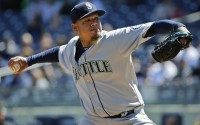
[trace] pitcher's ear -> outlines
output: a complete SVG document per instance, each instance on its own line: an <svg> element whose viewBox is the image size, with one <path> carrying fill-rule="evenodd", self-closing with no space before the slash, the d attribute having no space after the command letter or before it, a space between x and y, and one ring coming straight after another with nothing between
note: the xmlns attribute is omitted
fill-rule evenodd
<svg viewBox="0 0 200 125"><path fill-rule="evenodd" d="M72 24L71 26L73 30L77 32L77 25L73 23Z"/></svg>

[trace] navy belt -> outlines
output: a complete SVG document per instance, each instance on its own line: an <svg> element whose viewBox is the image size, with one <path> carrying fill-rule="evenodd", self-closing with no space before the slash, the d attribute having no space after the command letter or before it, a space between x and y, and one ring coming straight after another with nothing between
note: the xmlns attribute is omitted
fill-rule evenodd
<svg viewBox="0 0 200 125"><path fill-rule="evenodd" d="M116 115L112 116L104 117L105 118L122 118L134 113L134 109L131 110L127 111L126 111Z"/></svg>

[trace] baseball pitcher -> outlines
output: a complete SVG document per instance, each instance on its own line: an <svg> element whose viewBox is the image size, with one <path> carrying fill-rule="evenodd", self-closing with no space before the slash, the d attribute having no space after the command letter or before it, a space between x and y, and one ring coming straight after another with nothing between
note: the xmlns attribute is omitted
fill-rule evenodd
<svg viewBox="0 0 200 125"><path fill-rule="evenodd" d="M47 62L59 62L63 68L70 71L73 73L74 81L80 97L80 101L85 111L85 114L79 124L82 125L156 125L153 121L148 118L144 111L144 102L140 93L137 87L137 80L132 60L132 53L143 43L147 41L152 37L158 34L176 34L165 40L162 45L158 45L152 54L156 61L162 62L174 58L179 51L190 46L192 36L184 24L168 20L161 20L153 22L150 22L134 26L125 27L110 31L104 31L101 24L100 17L105 14L104 10L97 9L91 2L82 2L73 7L71 11L72 28L77 34L77 36L73 37L66 45L58 46L34 55L27 57L18 56L10 59L8 65L15 73L19 73L33 64Z"/></svg>

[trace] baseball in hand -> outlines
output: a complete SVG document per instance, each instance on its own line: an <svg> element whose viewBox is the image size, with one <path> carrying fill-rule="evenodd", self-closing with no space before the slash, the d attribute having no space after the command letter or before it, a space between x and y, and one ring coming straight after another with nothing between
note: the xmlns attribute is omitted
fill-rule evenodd
<svg viewBox="0 0 200 125"><path fill-rule="evenodd" d="M13 72L16 72L20 70L20 65L21 64L18 63L14 64L12 68Z"/></svg>

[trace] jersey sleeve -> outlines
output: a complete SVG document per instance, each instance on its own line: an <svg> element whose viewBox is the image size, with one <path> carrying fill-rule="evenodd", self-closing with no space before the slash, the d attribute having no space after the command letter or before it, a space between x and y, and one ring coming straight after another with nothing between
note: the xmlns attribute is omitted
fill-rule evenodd
<svg viewBox="0 0 200 125"><path fill-rule="evenodd" d="M70 67L69 64L70 66L69 62L67 62L69 59L69 55L68 57L69 53L70 52L66 52L68 51L67 47L69 46L67 44L65 45L60 46L58 55L59 59L59 62L61 66L62 67L66 70L69 70Z"/></svg>
<svg viewBox="0 0 200 125"><path fill-rule="evenodd" d="M72 69L72 64L76 63L74 61L74 56L73 56L75 51L75 47L76 41L77 41L79 37L77 36L76 36L72 38L67 44L60 46L59 50L58 55L59 62L61 66L62 67L67 71L73 70Z"/></svg>
<svg viewBox="0 0 200 125"><path fill-rule="evenodd" d="M130 54L138 48L140 44L141 44L146 41L150 39L152 37L146 37L145 39L145 35L148 30L153 23L154 22L151 22L143 24L132 26L131 26L114 30L108 33L108 37L109 41L115 42L112 44L115 44L118 49L119 50L125 54Z"/></svg>

